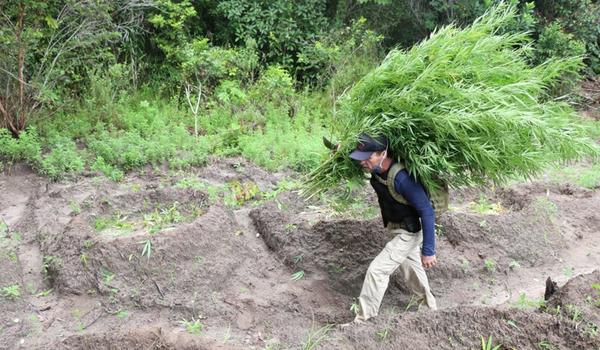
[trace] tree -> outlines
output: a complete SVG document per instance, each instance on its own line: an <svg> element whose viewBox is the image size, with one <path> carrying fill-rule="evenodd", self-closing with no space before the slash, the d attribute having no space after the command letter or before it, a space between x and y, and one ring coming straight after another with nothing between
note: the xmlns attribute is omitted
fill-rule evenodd
<svg viewBox="0 0 600 350"><path fill-rule="evenodd" d="M119 41L120 37L112 21L111 14L118 3L107 1L49 1L22 0L18 1L2 1L0 9L0 95L0 115L2 123L16 136L26 127L29 117L42 106L60 101L60 88L81 88L88 70L93 67L115 60L109 43Z"/></svg>

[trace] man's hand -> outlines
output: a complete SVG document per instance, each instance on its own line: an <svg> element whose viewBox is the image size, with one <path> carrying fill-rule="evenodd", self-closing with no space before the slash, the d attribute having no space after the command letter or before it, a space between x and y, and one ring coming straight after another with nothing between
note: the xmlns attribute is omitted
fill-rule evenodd
<svg viewBox="0 0 600 350"><path fill-rule="evenodd" d="M421 258L422 264L425 269L429 269L434 267L437 263L437 260L435 255L431 256L426 256L422 255Z"/></svg>

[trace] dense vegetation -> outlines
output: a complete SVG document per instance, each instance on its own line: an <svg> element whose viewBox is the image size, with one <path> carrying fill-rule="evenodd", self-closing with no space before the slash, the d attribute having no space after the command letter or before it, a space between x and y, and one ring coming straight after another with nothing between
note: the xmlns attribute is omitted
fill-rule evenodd
<svg viewBox="0 0 600 350"><path fill-rule="evenodd" d="M0 0L0 7L0 141L0 168L18 161L26 161L39 172L56 179L90 170L98 171L115 180L122 179L124 172L144 166L166 164L175 170L203 164L209 156L242 155L269 169L288 167L302 171L315 169L324 150L320 138L329 134L338 122L338 98L351 86L380 63L387 52L394 47L408 47L426 38L436 27L453 22L460 26L467 25L493 5L494 1L304 0L298 1L276 0L168 0L68 1ZM595 0L562 0L526 2L513 0L519 10L519 18L502 29L507 32L528 30L534 42L528 61L532 66L553 57L584 55L584 76L600 73L600 4ZM571 88L578 75L565 76L558 95Z"/></svg>

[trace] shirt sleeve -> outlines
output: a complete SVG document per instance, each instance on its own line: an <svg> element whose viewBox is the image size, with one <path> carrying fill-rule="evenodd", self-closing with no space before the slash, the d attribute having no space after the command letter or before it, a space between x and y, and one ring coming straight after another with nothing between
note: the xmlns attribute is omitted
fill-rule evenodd
<svg viewBox="0 0 600 350"><path fill-rule="evenodd" d="M423 235L423 240L422 255L427 256L431 256L435 255L435 213L429 198L422 185L409 175L406 170L401 170L396 176L394 180L394 184L397 192L403 196L416 210L421 219Z"/></svg>

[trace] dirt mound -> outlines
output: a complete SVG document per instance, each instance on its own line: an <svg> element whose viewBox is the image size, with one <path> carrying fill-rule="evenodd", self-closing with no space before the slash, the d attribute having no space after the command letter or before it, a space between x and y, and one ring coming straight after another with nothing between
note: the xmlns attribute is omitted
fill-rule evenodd
<svg viewBox="0 0 600 350"><path fill-rule="evenodd" d="M302 217L288 210L282 211L278 209L276 204L270 203L262 207L251 211L250 215L258 231L262 236L267 246L277 253L285 264L296 270L301 270L307 273L324 273L332 282L333 288L339 292L348 295L356 295L360 288L364 274L364 269L371 257L377 254L381 246L385 244L388 235L375 220L369 221L342 220L326 221L320 221L313 225L308 224ZM370 237L366 241L363 237Z"/></svg>
<svg viewBox="0 0 600 350"><path fill-rule="evenodd" d="M191 223L182 225L167 231L145 236L99 237L83 232L88 225L84 222L73 221L61 235L42 247L46 256L52 256L53 260L49 269L54 281L54 286L60 293L97 293L126 304L133 304L139 307L160 306L178 307L193 310L195 299L209 297L212 291L218 290L245 258L251 258L252 254L236 235L232 214L219 207L211 207L207 213ZM214 310L206 309L202 312L210 315ZM236 256L236 259L225 259L229 256Z"/></svg>
<svg viewBox="0 0 600 350"><path fill-rule="evenodd" d="M503 310L488 308L461 307L434 312L383 315L371 324L359 327L355 327L343 332L347 339L341 344L334 345L336 349L435 349L481 349L481 337L487 341L491 336L493 345L501 345L500 349L596 349L600 338L587 336L578 331L573 324L567 321L562 321L557 317L539 312L531 312L513 309Z"/></svg>
<svg viewBox="0 0 600 350"><path fill-rule="evenodd" d="M554 293L547 302L546 307L547 312L565 317L580 327L585 333L592 334L600 332L600 270L596 270L592 273L578 276L572 279Z"/></svg>
<svg viewBox="0 0 600 350"><path fill-rule="evenodd" d="M391 238L378 219L366 221L356 220L329 220L310 225L303 212L294 211L290 206L280 211L276 204L271 203L251 211L250 216L268 246L280 256L285 263L294 268L325 274L333 281L338 291L348 295L356 295L360 288L366 267ZM557 248L563 244L557 225L546 213L535 208L528 207L515 212L505 212L502 216L465 212L451 212L444 215L441 221L443 232L438 242L438 257L445 262L431 272L432 280L441 285L451 280L461 278L468 274L484 274L486 270L508 271L511 262L515 261L532 266L541 264L543 260L554 255Z"/></svg>
<svg viewBox="0 0 600 350"><path fill-rule="evenodd" d="M212 340L199 338L183 333L167 333L162 329L157 327L155 328L144 327L135 331L117 332L110 332L97 334L75 335L49 346L45 345L39 349L58 348L66 350L74 349L89 350L102 350L100 349L113 350L145 349L152 350L171 350L175 349L184 350L221 350L229 349L234 350L242 348L231 345L224 345Z"/></svg>

